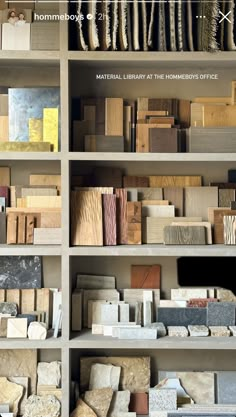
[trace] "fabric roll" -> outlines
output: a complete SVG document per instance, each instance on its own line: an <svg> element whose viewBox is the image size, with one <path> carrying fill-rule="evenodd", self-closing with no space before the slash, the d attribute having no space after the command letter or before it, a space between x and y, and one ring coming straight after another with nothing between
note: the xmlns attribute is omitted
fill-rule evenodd
<svg viewBox="0 0 236 417"><path fill-rule="evenodd" d="M173 52L177 50L176 45L176 33L175 16L176 3L170 0L169 3L169 40L170 38L169 45L170 51L174 51Z"/></svg>
<svg viewBox="0 0 236 417"><path fill-rule="evenodd" d="M148 35L147 18L147 14L146 1L144 0L142 0L141 6L142 10L142 25L143 43L143 51L148 51Z"/></svg>
<svg viewBox="0 0 236 417"><path fill-rule="evenodd" d="M89 14L93 17L90 19L88 19L88 30L89 44L89 48L92 52L93 51L100 47L98 35L98 30L96 21L97 9L97 0L93 0L93 2L88 2L88 14Z"/></svg>
<svg viewBox="0 0 236 417"><path fill-rule="evenodd" d="M139 35L139 29L140 31L139 22L139 4L138 0L133 0L133 41L134 49L135 51L140 50Z"/></svg>
<svg viewBox="0 0 236 417"><path fill-rule="evenodd" d="M234 39L234 22L235 4L235 0L231 0L228 4L228 6L226 9L226 15L230 10L229 20L231 20L231 25L230 23L226 21L225 23L226 27L227 39L227 50L230 51L236 50L236 47Z"/></svg>
<svg viewBox="0 0 236 417"><path fill-rule="evenodd" d="M78 49L84 51L88 51L88 46L85 40L83 33L84 20L80 19L78 19L77 27L77 31L78 35L77 34ZM77 14L79 17L82 13L82 0L77 0Z"/></svg>
<svg viewBox="0 0 236 417"><path fill-rule="evenodd" d="M152 49L153 49L154 45L153 34L154 36L154 27L155 15L155 11L156 1L154 0L152 0L151 6L150 19L148 30L148 47Z"/></svg>
<svg viewBox="0 0 236 417"><path fill-rule="evenodd" d="M193 34L192 14L192 7L191 0L187 0L187 22L188 46L189 51L194 51Z"/></svg>
<svg viewBox="0 0 236 417"><path fill-rule="evenodd" d="M158 51L165 51L167 50L166 39L166 21L165 4L163 3L159 3L157 8L158 22L158 29L159 27L158 36L158 48L157 46Z"/></svg>
<svg viewBox="0 0 236 417"><path fill-rule="evenodd" d="M118 15L118 0L112 0L112 17L111 21L112 45L112 50L115 51L116 51L118 46L117 47L118 29L119 22Z"/></svg>
<svg viewBox="0 0 236 417"><path fill-rule="evenodd" d="M111 42L110 21L110 0L102 0L102 2L97 6L99 7L100 5L100 13L102 14L103 18L100 20L98 20L98 24L99 40L101 47L102 50L104 51L108 50L111 46Z"/></svg>
<svg viewBox="0 0 236 417"><path fill-rule="evenodd" d="M128 48L127 26L127 0L123 0L123 1L119 3L119 31L120 47L122 51L127 50Z"/></svg>
<svg viewBox="0 0 236 417"><path fill-rule="evenodd" d="M207 3L203 0L199 0L198 11L198 16L205 16L205 18L198 18L198 50L201 51L213 52L219 50L219 46L217 42L217 33L219 18L219 0L210 0L212 1Z"/></svg>

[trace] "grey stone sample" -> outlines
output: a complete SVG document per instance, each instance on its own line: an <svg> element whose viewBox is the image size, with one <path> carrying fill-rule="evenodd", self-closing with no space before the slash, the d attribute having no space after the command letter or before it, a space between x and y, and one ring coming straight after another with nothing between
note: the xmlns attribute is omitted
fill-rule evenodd
<svg viewBox="0 0 236 417"><path fill-rule="evenodd" d="M157 314L158 322L162 322L166 326L183 326L187 327L189 325L206 325L207 315L207 308L178 308L173 307L171 308L159 307L157 310Z"/></svg>
<svg viewBox="0 0 236 417"><path fill-rule="evenodd" d="M36 315L28 314L19 314L18 313L17 318L27 318L27 326L31 325L29 324L36 321L37 321L37 317Z"/></svg>
<svg viewBox="0 0 236 417"><path fill-rule="evenodd" d="M236 336L236 326L229 326L229 328L232 334L232 336Z"/></svg>
<svg viewBox="0 0 236 417"><path fill-rule="evenodd" d="M117 323L118 321L118 304L102 304L101 307L101 324Z"/></svg>
<svg viewBox="0 0 236 417"><path fill-rule="evenodd" d="M108 416L109 417L115 417L121 412L127 412L129 411L130 395L130 391L126 390L124 391L117 391L113 393L113 395L109 411Z"/></svg>
<svg viewBox="0 0 236 417"><path fill-rule="evenodd" d="M41 257L37 256L0 256L0 288L5 289L20 289L41 288L42 284L42 262Z"/></svg>
<svg viewBox="0 0 236 417"><path fill-rule="evenodd" d="M44 396L42 397L34 395L31 395L27 400L25 404L25 408L24 417L59 417L60 415L61 406L59 401L57 400L55 396L51 395Z"/></svg>
<svg viewBox="0 0 236 417"><path fill-rule="evenodd" d="M156 322L158 323L151 323L150 325L146 326L145 327L145 328L152 329L157 329L157 338L166 336L167 332L166 328L163 323L162 323Z"/></svg>
<svg viewBox="0 0 236 417"><path fill-rule="evenodd" d="M221 371L217 372L217 403L220 404L235 404L236 400L236 372L234 371Z"/></svg>
<svg viewBox="0 0 236 417"><path fill-rule="evenodd" d="M168 336L173 337L187 337L188 335L188 331L186 327L182 326L168 326Z"/></svg>
<svg viewBox="0 0 236 417"><path fill-rule="evenodd" d="M125 340L129 339L140 340L138 339L150 340L157 339L157 329L155 328L146 328L141 327L143 328L120 328L119 333L119 339L125 339Z"/></svg>
<svg viewBox="0 0 236 417"><path fill-rule="evenodd" d="M210 302L209 304L208 302L207 315L207 325L210 326L231 326L235 325L235 317L236 305L235 303L227 302L220 302L218 303L214 302Z"/></svg>
<svg viewBox="0 0 236 417"><path fill-rule="evenodd" d="M230 335L230 330L225 326L211 326L209 327L210 333L210 335L214 337L229 337Z"/></svg>
<svg viewBox="0 0 236 417"><path fill-rule="evenodd" d="M119 307L119 322L129 322L129 304L123 303L125 304L120 304Z"/></svg>
<svg viewBox="0 0 236 417"><path fill-rule="evenodd" d="M0 314L10 314L12 316L16 316L17 314L17 304L13 303L6 302L2 302L1 304L0 302Z"/></svg>
<svg viewBox="0 0 236 417"><path fill-rule="evenodd" d="M190 333L190 336L197 337L205 337L209 335L209 331L208 327L204 326L203 324L202 326L196 325L191 325L187 327Z"/></svg>
<svg viewBox="0 0 236 417"><path fill-rule="evenodd" d="M155 411L162 411L175 410L177 407L177 393L175 389L160 389L153 388L149 389L149 413Z"/></svg>
<svg viewBox="0 0 236 417"><path fill-rule="evenodd" d="M92 365L90 374L89 389L90 390L106 388L111 388L115 391L117 391L118 390L120 377L121 367L117 366L110 365L110 364L106 365L97 363L97 364Z"/></svg>

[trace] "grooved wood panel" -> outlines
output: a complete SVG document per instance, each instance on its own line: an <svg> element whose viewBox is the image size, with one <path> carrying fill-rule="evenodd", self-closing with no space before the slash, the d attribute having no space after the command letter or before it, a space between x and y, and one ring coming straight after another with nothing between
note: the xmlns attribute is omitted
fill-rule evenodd
<svg viewBox="0 0 236 417"><path fill-rule="evenodd" d="M8 116L0 116L0 141L3 142L8 141L9 139L9 120Z"/></svg>
<svg viewBox="0 0 236 417"><path fill-rule="evenodd" d="M92 179L94 187L108 187L121 188L122 186L122 178L123 176L122 171L120 168L112 167L95 167L93 171Z"/></svg>
<svg viewBox="0 0 236 417"><path fill-rule="evenodd" d="M11 213L7 215L7 244L16 244L17 242L17 225L18 227L17 215Z"/></svg>
<svg viewBox="0 0 236 417"><path fill-rule="evenodd" d="M193 221L195 222L202 221L201 217L192 218L182 217L171 217L173 218L168 217L164 218L158 217L148 217L144 219L143 230L143 243L148 243L152 244L152 243L156 244L163 243L164 237L163 232L164 234L164 227L172 224L172 222L178 222Z"/></svg>
<svg viewBox="0 0 236 417"><path fill-rule="evenodd" d="M35 220L34 215L30 214L26 216L26 244L33 244L34 242L34 232Z"/></svg>
<svg viewBox="0 0 236 417"><path fill-rule="evenodd" d="M117 136L122 136L123 134L123 99L121 98L106 98L105 101L105 133L106 135Z"/></svg>
<svg viewBox="0 0 236 417"><path fill-rule="evenodd" d="M142 205L142 216L145 217L174 217L175 215L175 206L171 205L156 205L158 206L150 205Z"/></svg>
<svg viewBox="0 0 236 417"><path fill-rule="evenodd" d="M35 300L36 296L35 291L34 289L22 289L21 292L21 314L25 314L30 312L35 311ZM45 310L40 310L37 308L38 311L43 311Z"/></svg>
<svg viewBox="0 0 236 417"><path fill-rule="evenodd" d="M62 233L61 228L44 228L40 227L42 228L36 228L34 229L33 238L33 242L34 244L45 245L60 245L62 242Z"/></svg>
<svg viewBox="0 0 236 417"><path fill-rule="evenodd" d="M235 245L236 243L236 216L225 216L223 217L224 235L224 243L227 245Z"/></svg>
<svg viewBox="0 0 236 417"><path fill-rule="evenodd" d="M189 152L198 153L211 153L232 152L236 151L235 139L236 135L236 129L233 127L191 127L189 131Z"/></svg>
<svg viewBox="0 0 236 417"><path fill-rule="evenodd" d="M231 216L231 215L235 216L236 214L236 210L232 210L228 208L223 208L219 210L213 210L214 220L214 243L217 244L223 244L224 242L224 229L223 220L224 216Z"/></svg>
<svg viewBox="0 0 236 417"><path fill-rule="evenodd" d="M116 195L107 194L103 194L102 197L103 220L103 244L106 246L112 246L117 244L116 218Z"/></svg>
<svg viewBox="0 0 236 417"><path fill-rule="evenodd" d="M160 205L169 205L169 201L167 200L142 200L142 206L150 205L148 206L155 205L153 206Z"/></svg>
<svg viewBox="0 0 236 417"><path fill-rule="evenodd" d="M29 196L25 197L26 204L26 208L61 208L61 196Z"/></svg>
<svg viewBox="0 0 236 417"><path fill-rule="evenodd" d="M150 183L150 187L162 187L160 188L169 187L200 187L202 183L202 177L200 176L171 176L165 175L167 176L149 176Z"/></svg>
<svg viewBox="0 0 236 417"><path fill-rule="evenodd" d="M153 128L149 130L149 151L155 153L160 153L164 152L169 153L174 153L178 152L178 136L177 134L178 132L176 128L165 128L167 129L159 128Z"/></svg>
<svg viewBox="0 0 236 417"><path fill-rule="evenodd" d="M142 242L142 232L141 227L142 217L141 212L142 206L141 202L127 202L127 224L128 222L127 229L127 243L130 244L141 244Z"/></svg>
<svg viewBox="0 0 236 417"><path fill-rule="evenodd" d="M97 246L103 246L103 233L102 210L102 194L94 191L72 191L71 196L71 241L72 245Z"/></svg>
<svg viewBox="0 0 236 417"><path fill-rule="evenodd" d="M236 105L209 105L205 104L204 106L203 104L203 126L206 127L227 127L225 126L231 127L229 126L235 127L236 125Z"/></svg>
<svg viewBox="0 0 236 417"><path fill-rule="evenodd" d="M32 186L52 186L61 187L61 175L49 174L51 175L37 174L31 174L29 177L29 184Z"/></svg>
<svg viewBox="0 0 236 417"><path fill-rule="evenodd" d="M207 221L208 217L208 207L218 207L218 187L185 187L185 215L188 217L193 216L201 216L203 219L203 221Z"/></svg>
<svg viewBox="0 0 236 417"><path fill-rule="evenodd" d="M186 100L180 99L179 102L179 121L182 128L188 128L190 127L191 109L191 105L190 100Z"/></svg>
<svg viewBox="0 0 236 417"><path fill-rule="evenodd" d="M171 226L201 226L205 227L206 230L206 234L207 244L212 244L212 226L210 222L173 222L172 221Z"/></svg>
<svg viewBox="0 0 236 417"><path fill-rule="evenodd" d="M219 189L219 207L230 207L232 201L235 201L236 196L235 189Z"/></svg>
<svg viewBox="0 0 236 417"><path fill-rule="evenodd" d="M7 226L6 214L1 212L0 213L0 244L6 244L7 240L7 231L6 224Z"/></svg>
<svg viewBox="0 0 236 417"><path fill-rule="evenodd" d="M161 279L161 266L159 265L131 265L131 288L153 289L160 289Z"/></svg>
<svg viewBox="0 0 236 417"><path fill-rule="evenodd" d="M164 199L168 200L170 204L175 206L175 210L176 216L183 216L184 214L184 189L181 187L165 187L163 191L164 195Z"/></svg>
<svg viewBox="0 0 236 417"><path fill-rule="evenodd" d="M85 152L124 152L124 138L122 135L118 136L93 135L92 135L85 135L85 137L84 148Z"/></svg>
<svg viewBox="0 0 236 417"><path fill-rule="evenodd" d="M164 229L164 244L175 245L205 245L206 243L206 232L205 227L201 226L166 226Z"/></svg>
<svg viewBox="0 0 236 417"><path fill-rule="evenodd" d="M117 243L120 244L127 244L127 238L128 240L127 231L127 190L123 189L117 189L116 188L115 193L117 197Z"/></svg>
<svg viewBox="0 0 236 417"><path fill-rule="evenodd" d="M18 217L18 226L17 243L20 244L25 244L26 242L26 216L23 214L19 214Z"/></svg>
<svg viewBox="0 0 236 417"><path fill-rule="evenodd" d="M126 188L132 188L145 187L149 187L149 179L148 177L134 176L123 176L123 187Z"/></svg>

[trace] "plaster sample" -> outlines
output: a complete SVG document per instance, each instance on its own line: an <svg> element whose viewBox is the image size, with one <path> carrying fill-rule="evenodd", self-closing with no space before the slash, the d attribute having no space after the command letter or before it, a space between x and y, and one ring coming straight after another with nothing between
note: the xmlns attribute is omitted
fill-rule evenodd
<svg viewBox="0 0 236 417"><path fill-rule="evenodd" d="M111 388L115 391L117 391L119 387L119 384L121 368L117 366L110 365L106 365L97 363L97 364L92 365L90 374L89 389L90 390L100 389L105 388Z"/></svg>
<svg viewBox="0 0 236 417"><path fill-rule="evenodd" d="M106 303L108 304L102 304L101 307L101 324L117 323L118 321L118 304L112 304Z"/></svg>
<svg viewBox="0 0 236 417"><path fill-rule="evenodd" d="M89 383L90 371L93 364L98 363L106 364L110 364L121 367L120 384L120 390L129 390L131 393L136 392L145 392L149 390L150 384L150 378L151 374L150 369L150 357L82 357L80 360L80 383L81 391L85 391L89 387Z"/></svg>
<svg viewBox="0 0 236 417"><path fill-rule="evenodd" d="M61 406L59 401L52 395L45 396L41 397L40 396L32 395L27 400L25 404L25 412L23 417L58 417L60 416Z"/></svg>
<svg viewBox="0 0 236 417"><path fill-rule="evenodd" d="M19 403L23 395L23 388L22 386L15 383L10 382L4 377L0 377L0 403L7 404L9 403L10 409L10 411L17 415L18 413L18 409Z"/></svg>
<svg viewBox="0 0 236 417"><path fill-rule="evenodd" d="M153 389L149 389L149 412L156 411L164 411L173 410L177 409L177 393L175 389L161 389L151 388Z"/></svg>
<svg viewBox="0 0 236 417"><path fill-rule="evenodd" d="M207 314L207 325L210 326L224 326L235 325L235 319L236 305L235 303L227 302L221 302L217 303L213 302L214 303L208 303Z"/></svg>
<svg viewBox="0 0 236 417"><path fill-rule="evenodd" d="M120 304L119 307L119 322L129 322L129 304L125 303L124 304Z"/></svg>
<svg viewBox="0 0 236 417"><path fill-rule="evenodd" d="M32 340L45 340L47 336L47 327L45 323L35 322L31 322L28 329L28 338Z"/></svg>
<svg viewBox="0 0 236 417"><path fill-rule="evenodd" d="M168 326L168 336L173 337L187 337L188 335L188 331L186 327L182 326Z"/></svg>
<svg viewBox="0 0 236 417"><path fill-rule="evenodd" d="M61 383L61 362L58 361L54 361L49 363L45 362L39 362L38 365L37 369L38 381L38 385L54 385L57 387L59 387Z"/></svg>
<svg viewBox="0 0 236 417"><path fill-rule="evenodd" d="M211 336L216 337L229 337L230 335L230 330L225 326L209 326L210 334Z"/></svg>
<svg viewBox="0 0 236 417"><path fill-rule="evenodd" d="M113 394L113 390L110 388L104 388L102 389L98 389L90 391L87 391L85 394L84 400L88 406L92 408L92 410L96 413L97 417L106 417L108 413L110 406Z"/></svg>
<svg viewBox="0 0 236 417"><path fill-rule="evenodd" d="M130 395L130 391L126 390L124 391L117 391L113 393L113 395L109 411L108 416L111 417L116 417L119 412L127 412L129 411Z"/></svg>
<svg viewBox="0 0 236 417"><path fill-rule="evenodd" d="M195 325L191 325L187 327L190 333L190 336L197 337L205 337L209 335L209 331L208 327L204 326L205 325L201 326Z"/></svg>
<svg viewBox="0 0 236 417"><path fill-rule="evenodd" d="M79 399L77 403L76 409L70 414L70 417L97 417L97 416L93 410L81 399Z"/></svg>
<svg viewBox="0 0 236 417"><path fill-rule="evenodd" d="M20 289L41 288L42 282L42 262L41 257L37 256L2 256L0 259L0 288L11 289Z"/></svg>

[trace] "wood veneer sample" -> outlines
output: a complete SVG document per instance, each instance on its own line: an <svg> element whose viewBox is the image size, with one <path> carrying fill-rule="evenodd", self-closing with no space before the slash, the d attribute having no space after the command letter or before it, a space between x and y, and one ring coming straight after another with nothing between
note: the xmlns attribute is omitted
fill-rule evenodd
<svg viewBox="0 0 236 417"><path fill-rule="evenodd" d="M85 137L84 148L85 152L124 152L124 137L122 136L118 136L92 135L86 135Z"/></svg>
<svg viewBox="0 0 236 417"><path fill-rule="evenodd" d="M203 104L201 103L191 103L191 126L198 127L203 127Z"/></svg>
<svg viewBox="0 0 236 417"><path fill-rule="evenodd" d="M103 246L103 233L102 210L102 194L98 192L92 191L72 191L71 196L71 241L72 245L93 246Z"/></svg>
<svg viewBox="0 0 236 417"><path fill-rule="evenodd" d="M127 224L128 222L127 229L127 243L135 245L136 244L142 244L142 236L141 223L142 219L141 212L141 202L127 202Z"/></svg>
<svg viewBox="0 0 236 417"><path fill-rule="evenodd" d="M35 296L36 298L35 290L33 289L22 289L21 292L21 307L20 305L21 314L25 314L35 310ZM42 309L41 311L43 311Z"/></svg>
<svg viewBox="0 0 236 417"><path fill-rule="evenodd" d="M29 182L31 186L52 186L61 187L61 175L52 174L48 175L42 174L31 174L29 178Z"/></svg>
<svg viewBox="0 0 236 417"><path fill-rule="evenodd" d="M30 214L26 216L26 244L33 244L34 242L34 233L35 219L33 214Z"/></svg>
<svg viewBox="0 0 236 417"><path fill-rule="evenodd" d="M206 243L206 232L205 227L201 226L166 226L164 229L164 244L175 245L205 245Z"/></svg>
<svg viewBox="0 0 236 417"><path fill-rule="evenodd" d="M158 200L162 200L163 198L163 192L162 188L153 186L155 187L148 187L146 188L142 187L138 187L137 189L138 195L138 199L139 201L144 200L153 200L157 199Z"/></svg>
<svg viewBox="0 0 236 417"><path fill-rule="evenodd" d="M170 204L175 206L175 210L176 216L183 216L184 214L184 189L181 187L166 187L163 189L164 195L164 199L168 200Z"/></svg>
<svg viewBox="0 0 236 417"><path fill-rule="evenodd" d="M149 151L149 125L143 124L137 124L136 129L136 152L141 153L148 153Z"/></svg>
<svg viewBox="0 0 236 417"><path fill-rule="evenodd" d="M131 288L155 289L160 289L161 271L161 266L159 265L131 265Z"/></svg>
<svg viewBox="0 0 236 417"><path fill-rule="evenodd" d="M164 153L162 152L171 153L177 153L178 151L178 138L177 129L175 128L168 128L164 129L160 128L151 128L149 131L149 151L155 153Z"/></svg>
<svg viewBox="0 0 236 417"><path fill-rule="evenodd" d="M185 187L185 216L190 217L198 216L202 217L203 221L208 221L208 207L218 207L218 187Z"/></svg>
<svg viewBox="0 0 236 417"><path fill-rule="evenodd" d="M149 244L155 243L153 244L163 243L164 238L164 234L163 236L165 226L168 226L172 224L172 222L177 222L182 221L180 222L193 221L202 221L201 217L192 218L182 217L161 217L148 217L144 219L143 228L143 243L151 243Z"/></svg>
<svg viewBox="0 0 236 417"><path fill-rule="evenodd" d="M21 290L19 289L7 289L6 292L6 302L13 303L17 304L19 310L21 303L20 305L21 299Z"/></svg>
<svg viewBox="0 0 236 417"><path fill-rule="evenodd" d="M105 101L105 135L116 136L123 136L123 129L124 131L123 122L123 99L121 98L106 98Z"/></svg>
<svg viewBox="0 0 236 417"><path fill-rule="evenodd" d="M26 198L25 196L26 206L28 208L61 208L61 196L27 196Z"/></svg>
<svg viewBox="0 0 236 417"><path fill-rule="evenodd" d="M169 205L169 201L167 200L143 200L142 201L141 200L142 206L151 205Z"/></svg>
<svg viewBox="0 0 236 417"><path fill-rule="evenodd" d="M230 97L195 97L192 101L192 103L208 103L227 104L235 104L233 103L232 102L232 98Z"/></svg>
<svg viewBox="0 0 236 417"><path fill-rule="evenodd" d="M174 217L175 215L175 206L171 205L142 205L142 216L145 217Z"/></svg>
<svg viewBox="0 0 236 417"><path fill-rule="evenodd" d="M17 232L18 222L17 215L11 213L7 215L7 244L16 244L17 242Z"/></svg>
<svg viewBox="0 0 236 417"><path fill-rule="evenodd" d="M224 244L229 245L235 245L236 243L236 216L225 216L223 217L224 235Z"/></svg>
<svg viewBox="0 0 236 417"><path fill-rule="evenodd" d="M227 127L225 126L231 127L229 126L235 127L236 125L236 105L209 105L205 104L203 107L203 126L206 127Z"/></svg>
<svg viewBox="0 0 236 417"><path fill-rule="evenodd" d="M8 116L0 116L0 141L3 142L8 141L9 139L9 120Z"/></svg>
<svg viewBox="0 0 236 417"><path fill-rule="evenodd" d="M194 153L207 153L205 152L211 153L232 152L236 152L235 137L236 131L235 127L230 127L191 127L189 131L189 151Z"/></svg>
<svg viewBox="0 0 236 417"><path fill-rule="evenodd" d="M207 244L212 244L212 226L210 222L191 222L185 221L187 222L181 222L177 221L179 222L173 222L172 221L171 226L202 226L206 228L206 232Z"/></svg>
<svg viewBox="0 0 236 417"><path fill-rule="evenodd" d="M123 187L126 188L130 188L145 187L149 187L149 179L148 177L134 176L123 176Z"/></svg>
<svg viewBox="0 0 236 417"><path fill-rule="evenodd" d="M146 119L152 117L156 117L160 118L165 117L165 121L166 119L167 121L166 116L168 116L166 111L154 111L142 110L138 110L137 113L137 118L138 122L140 120ZM173 119L174 118L168 118L169 122L171 120L172 123Z"/></svg>
<svg viewBox="0 0 236 417"><path fill-rule="evenodd" d="M186 100L180 99L179 102L179 122L182 128L188 128L190 127L191 111L191 104L190 100Z"/></svg>
<svg viewBox="0 0 236 417"><path fill-rule="evenodd" d="M117 197L117 243L120 244L127 244L128 237L127 234L127 190L123 189L117 189L116 188L115 193Z"/></svg>
<svg viewBox="0 0 236 417"><path fill-rule="evenodd" d="M85 136L88 135L94 135L95 133L95 129L88 120L79 121L75 120L77 121L73 121L73 151L82 152L84 151L84 144Z"/></svg>
<svg viewBox="0 0 236 417"><path fill-rule="evenodd" d="M93 171L92 178L93 186L98 187L108 187L121 188L122 186L122 178L123 176L122 171L120 168L110 167L95 167Z"/></svg>
<svg viewBox="0 0 236 417"><path fill-rule="evenodd" d="M167 175L163 176L159 176L155 175L157 176L149 176L150 183L150 187L163 187L161 188L168 187L200 187L202 183L202 177L200 176L171 176Z"/></svg>
<svg viewBox="0 0 236 417"><path fill-rule="evenodd" d="M110 194L103 194L102 197L103 220L103 244L106 246L112 246L117 245L117 240L116 219L116 195Z"/></svg>
<svg viewBox="0 0 236 417"><path fill-rule="evenodd" d="M214 243L217 244L223 244L224 242L224 229L223 220L224 216L235 216L236 214L236 210L232 210L228 208L224 208L217 210L213 210L214 220Z"/></svg>
<svg viewBox="0 0 236 417"><path fill-rule="evenodd" d="M26 242L26 215L24 214L19 214L18 217L18 226L17 243L20 244L25 244Z"/></svg>
<svg viewBox="0 0 236 417"><path fill-rule="evenodd" d="M132 107L129 105L125 105L124 108L124 133L123 133L125 141L124 148L125 146L125 152L131 152L131 132L132 114Z"/></svg>
<svg viewBox="0 0 236 417"><path fill-rule="evenodd" d="M8 167L0 167L0 186L3 186L10 187L10 168Z"/></svg>
<svg viewBox="0 0 236 417"><path fill-rule="evenodd" d="M235 189L219 189L219 207L231 207L231 203L233 200L234 202L236 197L236 193Z"/></svg>

